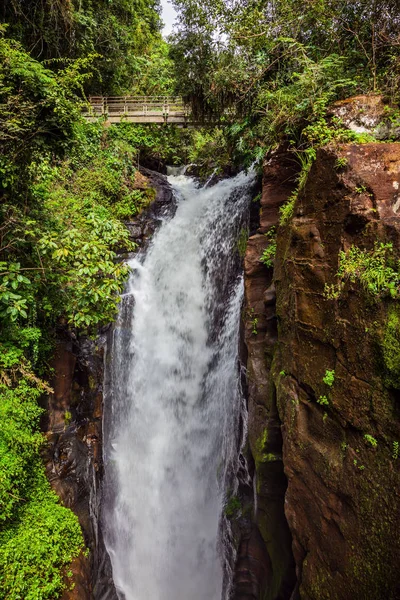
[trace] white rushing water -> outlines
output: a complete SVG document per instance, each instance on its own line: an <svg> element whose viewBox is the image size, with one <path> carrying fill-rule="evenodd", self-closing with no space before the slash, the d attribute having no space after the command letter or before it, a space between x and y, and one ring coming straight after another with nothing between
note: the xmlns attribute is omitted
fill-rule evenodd
<svg viewBox="0 0 400 600"><path fill-rule="evenodd" d="M221 526L225 494L232 489L240 444L239 436L242 400L238 364L239 327L243 288L237 245L240 230L245 225L253 174L243 174L201 190L193 179L178 175L168 177L178 197L176 215L162 223L146 253L131 261L132 273L123 298L108 355L105 423L105 498L103 513L106 546L111 559L114 581L120 598L126 600L219 600L229 584L229 569L224 560L226 539Z"/></svg>

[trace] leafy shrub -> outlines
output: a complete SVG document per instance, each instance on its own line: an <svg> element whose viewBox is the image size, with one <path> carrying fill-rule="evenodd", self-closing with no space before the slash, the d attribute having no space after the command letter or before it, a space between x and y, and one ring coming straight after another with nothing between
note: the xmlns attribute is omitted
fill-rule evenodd
<svg viewBox="0 0 400 600"><path fill-rule="evenodd" d="M20 352L9 344L1 347L2 355L0 366L0 556L0 597L15 600L34 598L57 598L64 587L63 570L83 548L83 540L77 517L69 510L61 506L45 476L40 451L46 439L38 430L38 421L43 411L37 404L37 399L48 387L33 374L27 361L21 362ZM15 382L11 388L13 378Z"/></svg>
<svg viewBox="0 0 400 600"><path fill-rule="evenodd" d="M377 440L372 436L368 434L365 434L364 437L365 442L369 445L374 448L376 448L378 444Z"/></svg>
<svg viewBox="0 0 400 600"><path fill-rule="evenodd" d="M335 371L333 370L326 370L325 376L323 378L323 382L330 387L332 387L334 383L335 379Z"/></svg>
<svg viewBox="0 0 400 600"><path fill-rule="evenodd" d="M364 291L374 297L380 297L389 296L395 299L399 297L400 291L400 278L399 261L395 259L393 252L393 245L390 243L380 243L376 242L373 250L361 249L355 245L351 247L346 251L339 252L339 267L336 275L337 279L337 283L332 285L325 285L325 296L330 299L339 298L343 292L346 282L358 283Z"/></svg>

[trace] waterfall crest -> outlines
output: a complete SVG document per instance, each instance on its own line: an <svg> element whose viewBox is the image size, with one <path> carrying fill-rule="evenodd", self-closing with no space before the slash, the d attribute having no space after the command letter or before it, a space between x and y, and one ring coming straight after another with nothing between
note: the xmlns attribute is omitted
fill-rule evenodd
<svg viewBox="0 0 400 600"><path fill-rule="evenodd" d="M227 586L223 547L227 536L221 534L224 496L232 484L239 450L239 422L242 405L238 364L239 323L243 291L240 263L236 246L240 231L245 224L254 174L240 174L232 179L224 180L212 187L200 188L192 178L181 175L168 176L179 203L174 217L163 222L146 253L131 260L132 273L122 299L108 354L105 417L104 423L105 495L103 510L103 526L118 596L124 600L219 600Z"/></svg>

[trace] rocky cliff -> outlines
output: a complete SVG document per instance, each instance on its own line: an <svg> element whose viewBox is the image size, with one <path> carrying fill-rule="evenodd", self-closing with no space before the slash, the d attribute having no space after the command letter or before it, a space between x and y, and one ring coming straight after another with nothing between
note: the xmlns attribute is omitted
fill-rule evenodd
<svg viewBox="0 0 400 600"><path fill-rule="evenodd" d="M265 164L260 230L249 241L245 259L246 283L246 342L248 350L249 408L249 440L257 475L257 524L269 550L273 571L273 583L265 598L299 598L310 600L400 599L400 541L398 536L400 467L399 457L400 425L400 301L382 292L374 293L361 284L356 265L354 277L343 277L339 294L337 284L340 253L356 246L372 257L381 244L392 244L393 257L400 254L400 144L366 144L320 149L303 191L299 194L291 223L278 228L278 244L274 274L258 261L269 240L262 234L277 221L277 206L289 196L293 179L289 157L275 156ZM295 562L296 578L291 570ZM391 267L398 269L394 258Z"/></svg>

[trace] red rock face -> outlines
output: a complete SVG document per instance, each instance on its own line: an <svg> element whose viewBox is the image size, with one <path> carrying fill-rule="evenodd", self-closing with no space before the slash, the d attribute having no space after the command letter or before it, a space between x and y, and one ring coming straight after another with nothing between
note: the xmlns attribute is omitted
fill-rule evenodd
<svg viewBox="0 0 400 600"><path fill-rule="evenodd" d="M286 152L278 152L265 164L260 213L260 229L249 239L244 262L245 286L244 337L248 355L247 368L249 423L249 443L256 470L257 504L256 525L263 538L269 557L270 567L267 586L259 585L258 594L246 597L267 600L279 597L283 599L290 597L295 582L294 565L291 548L291 537L284 513L284 497L287 483L283 471L281 425L276 404L276 398L271 373L272 358L277 340L277 330L275 312L275 289L272 281L273 269L261 264L260 258L269 241L264 234L278 224L279 206L285 202L295 186L295 164ZM252 569L252 581L259 581L260 571ZM243 561L243 548L240 549L240 560ZM243 598L237 594L236 599ZM252 566L251 559L247 563Z"/></svg>
<svg viewBox="0 0 400 600"><path fill-rule="evenodd" d="M300 597L305 600L387 600L400 598L400 535L400 463L395 448L400 438L400 390L388 380L381 354L390 311L398 311L398 302L383 298L374 301L355 283L348 282L340 299L326 299L324 286L335 282L339 252L353 245L372 250L375 242L392 243L399 257L400 250L400 144L368 144L359 146L347 145L336 151L328 149L320 150L305 187L296 204L293 221L280 231L274 278L277 293L278 341L272 369L283 442L283 462L288 484L285 500L285 512L293 538L293 547ZM258 417L252 416L251 428L260 429L259 421L268 422L269 415L259 407L265 400L257 402ZM335 371L332 387L323 381L327 370ZM377 443L371 444L365 436L371 436ZM269 394L261 389L259 393L265 398ZM325 396L328 404L317 402ZM264 377L259 383L265 387Z"/></svg>

